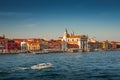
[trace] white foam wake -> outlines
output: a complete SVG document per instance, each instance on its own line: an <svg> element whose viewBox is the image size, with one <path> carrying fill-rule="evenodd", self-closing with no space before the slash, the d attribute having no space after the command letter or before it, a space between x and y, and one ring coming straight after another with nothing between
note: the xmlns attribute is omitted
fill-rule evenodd
<svg viewBox="0 0 120 80"><path fill-rule="evenodd" d="M30 69L28 67L17 67L18 70L23 70Z"/></svg>
<svg viewBox="0 0 120 80"><path fill-rule="evenodd" d="M25 67L15 67L10 69L12 70L10 71L23 71L31 68Z"/></svg>

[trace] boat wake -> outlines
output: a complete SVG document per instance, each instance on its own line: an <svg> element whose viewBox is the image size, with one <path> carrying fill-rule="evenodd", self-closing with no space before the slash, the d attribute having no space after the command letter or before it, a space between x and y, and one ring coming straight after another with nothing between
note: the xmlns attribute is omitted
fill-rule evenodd
<svg viewBox="0 0 120 80"><path fill-rule="evenodd" d="M23 70L30 69L28 67L17 67L18 70Z"/></svg>
<svg viewBox="0 0 120 80"><path fill-rule="evenodd" d="M52 67L52 64L50 63L42 63L40 64L39 64L31 66L31 69L41 69L48 68Z"/></svg>
<svg viewBox="0 0 120 80"><path fill-rule="evenodd" d="M12 72L17 71L22 71L30 69L29 67L15 67L10 69L12 70L10 71L14 71Z"/></svg>
<svg viewBox="0 0 120 80"><path fill-rule="evenodd" d="M9 72L16 72L28 70L34 69L33 70L39 69L43 69L52 67L52 64L50 63L42 63L40 64L34 65L30 67L26 67L25 65L25 67L21 66L11 67L13 68L4 69L0 70L0 72L8 71Z"/></svg>

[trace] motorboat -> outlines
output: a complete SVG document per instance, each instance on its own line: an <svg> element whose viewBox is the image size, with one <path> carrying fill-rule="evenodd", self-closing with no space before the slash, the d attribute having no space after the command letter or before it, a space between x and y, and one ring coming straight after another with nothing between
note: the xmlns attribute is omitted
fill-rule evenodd
<svg viewBox="0 0 120 80"><path fill-rule="evenodd" d="M50 63L43 63L39 64L31 66L31 69L40 69L52 67L52 64Z"/></svg>

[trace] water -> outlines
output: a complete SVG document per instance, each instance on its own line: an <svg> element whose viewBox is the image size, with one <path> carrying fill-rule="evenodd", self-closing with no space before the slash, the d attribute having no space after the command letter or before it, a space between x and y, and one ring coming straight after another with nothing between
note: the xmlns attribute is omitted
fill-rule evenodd
<svg viewBox="0 0 120 80"><path fill-rule="evenodd" d="M61 53L43 54L37 54L39 55L31 54L24 54L6 55L0 55L0 80L120 80L120 51L111 51L107 52L98 52L80 53ZM37 70L32 70L30 67L37 64L42 63L48 63L46 62L51 62L53 65L54 66L49 68Z"/></svg>

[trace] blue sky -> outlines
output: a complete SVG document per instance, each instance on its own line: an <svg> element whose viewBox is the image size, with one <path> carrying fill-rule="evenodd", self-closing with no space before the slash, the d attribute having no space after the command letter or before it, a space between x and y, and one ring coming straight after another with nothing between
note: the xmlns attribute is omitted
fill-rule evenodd
<svg viewBox="0 0 120 80"><path fill-rule="evenodd" d="M42 38L45 36L49 39L54 38L52 39L57 39L58 37L63 35L64 29L67 28L69 33L70 33L73 31L77 34L87 34L91 37L95 36L97 39L98 40L102 41L103 40L108 40L112 41L112 40L116 41L120 41L120 0L0 0L0 34L4 34L9 38Z"/></svg>

